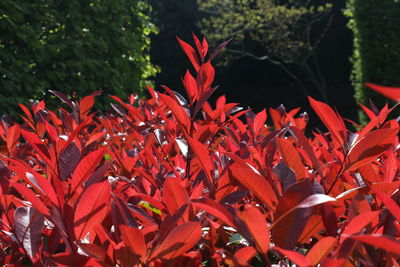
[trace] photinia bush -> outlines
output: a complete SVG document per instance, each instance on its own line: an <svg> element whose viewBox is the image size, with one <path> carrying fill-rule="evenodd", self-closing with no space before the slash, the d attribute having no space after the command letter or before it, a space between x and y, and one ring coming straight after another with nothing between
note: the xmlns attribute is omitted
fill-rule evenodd
<svg viewBox="0 0 400 267"><path fill-rule="evenodd" d="M227 101L222 95L213 106L207 100L217 88L212 85L215 73L211 61L227 43L223 44L208 56L208 43L193 36L195 47L177 39L192 64L194 71L187 71L182 80L187 96L183 96L165 86L165 94L149 88L150 98L144 101L131 94L127 103L112 95L115 103L111 104L115 112L100 116L91 110L98 91L75 102L58 92L52 92L68 107L53 111L46 109L44 102L33 103L30 109L21 104L23 125L2 119L0 125L1 149L0 172L0 263L9 266L240 266L290 265L307 266L397 266L400 259L400 200L398 120L386 120L393 108L386 106L381 110L361 106L370 119L368 125L353 132L346 128L345 120L329 106L312 98L309 103L329 131L325 133L318 131L306 132L308 116L297 109L287 111L283 108L264 110L256 114Z"/></svg>

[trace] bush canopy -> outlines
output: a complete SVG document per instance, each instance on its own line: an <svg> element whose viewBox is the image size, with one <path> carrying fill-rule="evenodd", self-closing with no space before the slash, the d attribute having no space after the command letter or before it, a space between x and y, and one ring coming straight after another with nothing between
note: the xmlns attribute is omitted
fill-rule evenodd
<svg viewBox="0 0 400 267"><path fill-rule="evenodd" d="M16 102L26 103L30 99L42 98L50 90L60 91L68 95L75 92L80 96L91 94L94 90L102 90L107 93L125 97L134 92L139 92L143 86L143 81L155 73L156 69L150 63L149 51L150 43L149 35L157 30L148 17L149 6L146 1L112 0L78 1L79 0L65 1L41 0L42 1L5 0L0 2L0 81L0 113L15 113Z"/></svg>

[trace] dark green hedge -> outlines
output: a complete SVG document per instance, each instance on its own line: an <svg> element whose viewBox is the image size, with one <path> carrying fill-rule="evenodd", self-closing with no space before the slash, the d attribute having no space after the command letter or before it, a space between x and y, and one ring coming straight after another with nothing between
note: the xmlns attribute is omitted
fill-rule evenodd
<svg viewBox="0 0 400 267"><path fill-rule="evenodd" d="M363 86L363 82L371 82L388 86L400 86L400 1L394 0L348 0L348 7L347 14L350 18L349 26L354 31L354 46L353 63L354 65L352 77L353 84L355 88L355 98L357 102L365 104L371 99L379 105L383 103L383 98L379 97L373 92Z"/></svg>
<svg viewBox="0 0 400 267"><path fill-rule="evenodd" d="M1 0L0 5L0 112L14 113L17 101L26 103L28 99L42 98L49 89L63 92L71 96L74 91L79 96L89 94L96 90L102 90L106 93L114 94L124 97L133 92L140 92L145 79L155 73L155 69L149 62L149 50L150 42L149 35L156 30L148 16L149 7L146 1L134 0L67 0L40 0L36 1L14 0Z"/></svg>

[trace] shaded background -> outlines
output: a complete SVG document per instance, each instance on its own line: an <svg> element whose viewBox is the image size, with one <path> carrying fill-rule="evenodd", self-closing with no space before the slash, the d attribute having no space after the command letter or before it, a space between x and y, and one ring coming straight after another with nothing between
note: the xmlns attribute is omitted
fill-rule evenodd
<svg viewBox="0 0 400 267"><path fill-rule="evenodd" d="M314 115L310 110L307 98L301 91L279 67L266 61L259 61L249 58L243 58L232 61L228 66L216 66L217 75L215 84L220 86L213 97L212 101L219 96L225 94L229 102L235 102L244 107L250 107L256 112L269 107L277 107L282 104L288 109L303 107L302 111L307 111L311 117L310 122L319 123L313 119ZM180 78L190 66L189 62L176 41L176 35L187 42L192 43L191 33L202 34L196 24L200 17L195 0L180 1L176 0L150 1L153 8L153 20L159 29L159 34L153 36L151 54L152 62L160 67L161 71L154 81L160 91L159 85L166 85L179 92L184 93ZM351 67L350 58L353 50L353 34L346 26L348 19L342 14L345 7L345 0L336 0L333 4L333 21L326 34L317 48L316 53L322 73L327 81L329 104L335 106L342 116L353 120L357 120L357 106L353 98L354 92L350 80ZM311 96L318 98L318 93L311 90ZM301 79L305 82L305 78L298 72Z"/></svg>

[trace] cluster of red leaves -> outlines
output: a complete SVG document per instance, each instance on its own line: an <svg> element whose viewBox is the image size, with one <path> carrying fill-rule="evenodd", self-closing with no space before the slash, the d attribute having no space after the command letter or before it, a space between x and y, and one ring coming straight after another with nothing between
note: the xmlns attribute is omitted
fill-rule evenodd
<svg viewBox="0 0 400 267"><path fill-rule="evenodd" d="M386 119L390 111L387 106L380 110L363 108L371 120L366 126L353 133L347 128L341 116L327 105L310 98L311 105L327 128L328 133L312 132L311 138L305 134L308 117L297 109L287 112L284 108L268 109L273 126L268 126L266 109L256 115L251 110L244 110L220 97L214 107L206 101L216 88L212 86L215 72L210 60L227 44L223 44L206 60L208 44L194 36L195 48L177 39L194 67L195 75L187 71L182 80L187 93L187 99L166 87L164 95L149 88L151 97L144 101L131 96L127 104L115 96L116 104L111 104L116 112L100 116L91 111L97 92L78 101L72 101L59 92L52 92L68 106L68 110L61 108L55 112L46 109L44 102L34 103L31 110L22 105L24 125L3 120L0 124L0 135L2 140L0 168L0 263L9 266L19 266L31 263L35 266L239 266L276 264L306 266L321 264L325 266L393 266L400 258L400 200L398 168L398 121Z"/></svg>

